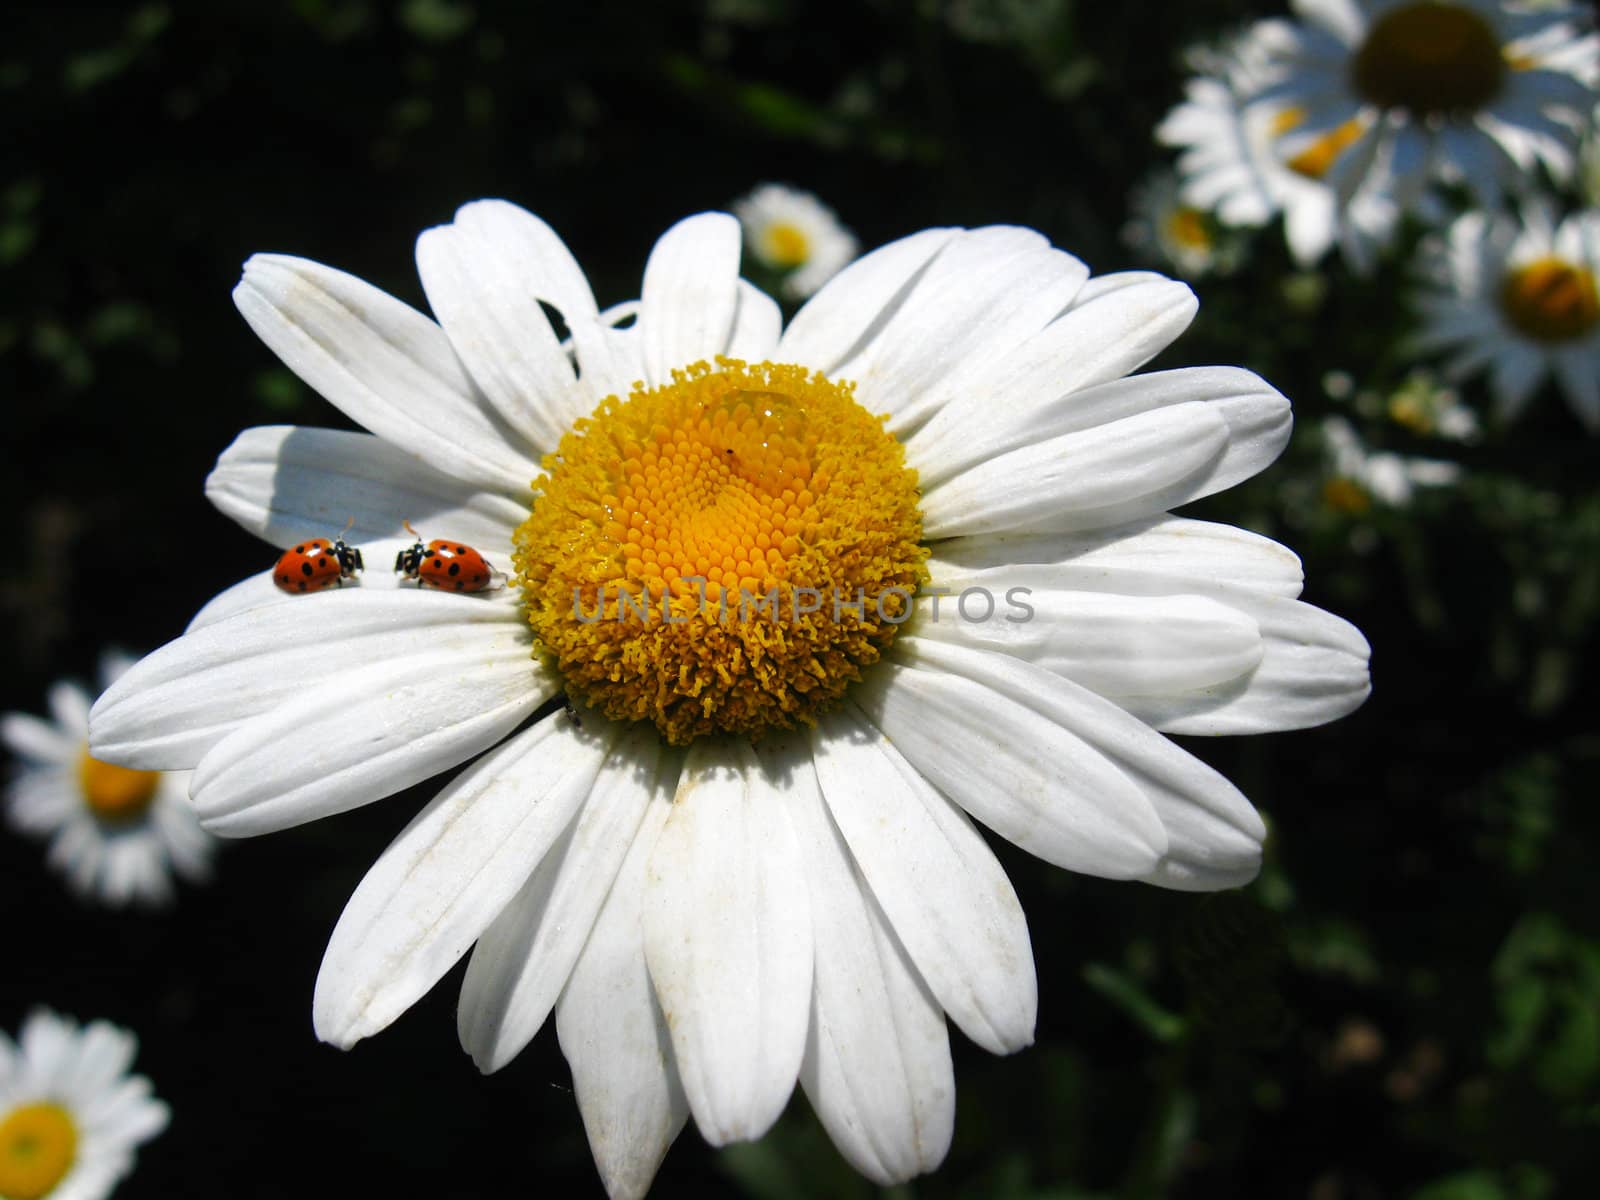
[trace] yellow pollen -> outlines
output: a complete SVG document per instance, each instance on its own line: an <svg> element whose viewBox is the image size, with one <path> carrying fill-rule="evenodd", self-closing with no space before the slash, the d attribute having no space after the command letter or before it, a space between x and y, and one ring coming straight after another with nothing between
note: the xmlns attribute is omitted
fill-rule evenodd
<svg viewBox="0 0 1600 1200"><path fill-rule="evenodd" d="M1351 63L1351 83L1360 97L1382 108L1404 109L1420 117L1468 113L1481 109L1499 93L1508 65L1494 30L1484 18L1464 4L1423 0L1390 9L1373 23Z"/></svg>
<svg viewBox="0 0 1600 1200"><path fill-rule="evenodd" d="M1502 288L1501 304L1507 320L1518 331L1535 340L1545 342L1562 342L1585 336L1600 325L1600 302L1594 274L1584 266L1573 264L1556 257L1548 256L1528 263L1511 271Z"/></svg>
<svg viewBox="0 0 1600 1200"><path fill-rule="evenodd" d="M8 1200L41 1200L52 1192L67 1174L75 1161L78 1138L77 1128L69 1113L56 1103L44 1102L20 1106L8 1112L0 1122L0 1196Z"/></svg>
<svg viewBox="0 0 1600 1200"><path fill-rule="evenodd" d="M671 384L607 399L545 459L531 515L514 535L514 556L530 625L574 696L616 720L649 720L675 745L718 731L755 736L770 728L809 722L887 648L926 574L916 474L905 466L903 447L853 399L853 387L794 366L720 359L674 372Z"/></svg>
<svg viewBox="0 0 1600 1200"><path fill-rule="evenodd" d="M1431 435L1435 430L1436 422L1431 412L1416 396L1409 394L1401 394L1393 397L1388 404L1388 414L1393 421L1420 435Z"/></svg>
<svg viewBox="0 0 1600 1200"><path fill-rule="evenodd" d="M124 823L139 819L147 812L155 797L160 781L160 772L126 768L95 759L84 749L79 762L79 782L85 805L98 820L107 823ZM0 1198L6 1195L0 1190Z"/></svg>
<svg viewBox="0 0 1600 1200"><path fill-rule="evenodd" d="M1317 138L1287 160L1285 165L1302 176L1316 180L1323 179L1340 154L1361 137L1366 127L1361 118L1352 118Z"/></svg>
<svg viewBox="0 0 1600 1200"><path fill-rule="evenodd" d="M1367 491L1358 483L1346 477L1335 477L1325 483L1323 489L1323 501L1331 509L1337 512L1353 516L1363 515L1371 509L1371 498Z"/></svg>
<svg viewBox="0 0 1600 1200"><path fill-rule="evenodd" d="M810 239L802 229L790 223L776 222L767 227L764 233L765 256L772 265L781 268L798 267L810 258Z"/></svg>
<svg viewBox="0 0 1600 1200"><path fill-rule="evenodd" d="M1165 233L1171 242L1185 249L1198 250L1210 250L1213 243L1211 232L1204 214L1198 210L1187 206L1174 207L1166 216L1164 223Z"/></svg>

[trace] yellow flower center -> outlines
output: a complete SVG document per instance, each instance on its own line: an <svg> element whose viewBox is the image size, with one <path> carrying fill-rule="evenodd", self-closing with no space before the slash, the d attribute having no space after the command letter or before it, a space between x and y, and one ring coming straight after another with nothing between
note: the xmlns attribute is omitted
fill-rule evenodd
<svg viewBox="0 0 1600 1200"><path fill-rule="evenodd" d="M804 231L791 223L775 222L767 227L764 234L765 257L774 266L781 268L796 267L806 262L810 256L810 240Z"/></svg>
<svg viewBox="0 0 1600 1200"><path fill-rule="evenodd" d="M607 399L545 459L530 518L516 531L514 557L531 627L574 696L617 720L649 720L676 745L716 731L750 735L811 720L887 648L926 574L916 474L905 466L903 447L853 399L853 387L794 366L720 359L674 372L672 384Z"/></svg>
<svg viewBox="0 0 1600 1200"><path fill-rule="evenodd" d="M1359 96L1380 107L1404 109L1420 117L1471 112L1482 108L1499 93L1508 64L1492 27L1483 17L1462 4L1426 1L1393 7L1372 24L1351 65L1351 82Z"/></svg>
<svg viewBox="0 0 1600 1200"><path fill-rule="evenodd" d="M1184 249L1205 251L1211 249L1213 242L1211 231L1205 215L1197 209L1186 206L1179 206L1172 209L1165 218L1164 227L1166 235L1171 242Z"/></svg>
<svg viewBox="0 0 1600 1200"><path fill-rule="evenodd" d="M58 1104L46 1102L21 1106L12 1110L0 1122L0 1196L8 1200L41 1200L53 1191L69 1171L76 1157L78 1133L70 1114Z"/></svg>
<svg viewBox="0 0 1600 1200"><path fill-rule="evenodd" d="M1371 507L1371 498L1367 491L1357 482L1346 477L1334 477L1325 483L1323 489L1323 501L1330 509L1346 515L1359 516L1368 512Z"/></svg>
<svg viewBox="0 0 1600 1200"><path fill-rule="evenodd" d="M1535 260L1511 271L1502 288L1501 305L1509 323L1526 336L1542 342L1561 342L1584 336L1600 325L1600 302L1594 274L1588 268L1551 256Z"/></svg>
<svg viewBox="0 0 1600 1200"><path fill-rule="evenodd" d="M84 749L79 762L79 780L84 803L96 818L106 823L123 823L137 820L146 813L154 800L160 783L160 772L126 768L95 759Z"/></svg>
<svg viewBox="0 0 1600 1200"><path fill-rule="evenodd" d="M1302 176L1315 180L1322 180L1341 154L1362 135L1366 128L1366 123L1357 116L1324 133L1285 160L1285 165ZM1274 137L1279 137L1296 129L1305 121L1305 111L1298 107L1289 107L1280 112L1273 121L1271 131Z"/></svg>

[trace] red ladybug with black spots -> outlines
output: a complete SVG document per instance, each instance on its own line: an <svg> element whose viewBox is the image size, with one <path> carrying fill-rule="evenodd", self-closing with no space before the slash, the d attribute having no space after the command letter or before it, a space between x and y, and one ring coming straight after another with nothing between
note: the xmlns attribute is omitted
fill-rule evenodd
<svg viewBox="0 0 1600 1200"><path fill-rule="evenodd" d="M420 534L406 521L404 526L418 541L397 555L394 570L424 587L463 593L483 592L500 586L500 575L479 551L463 543L436 539L424 546Z"/></svg>
<svg viewBox="0 0 1600 1200"><path fill-rule="evenodd" d="M273 581L280 590L297 595L339 586L364 568L360 550L347 544L341 536L333 539L313 538L288 549L279 558L273 570Z"/></svg>

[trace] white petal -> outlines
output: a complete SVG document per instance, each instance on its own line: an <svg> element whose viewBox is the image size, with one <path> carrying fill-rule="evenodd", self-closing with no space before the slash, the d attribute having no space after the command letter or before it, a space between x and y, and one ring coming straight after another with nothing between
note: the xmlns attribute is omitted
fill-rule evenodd
<svg viewBox="0 0 1600 1200"><path fill-rule="evenodd" d="M417 264L429 303L462 361L503 420L534 448L553 452L563 434L592 407L576 385L576 371L540 302L557 307L569 323L594 318L598 310L584 275L565 244L543 220L506 201L484 199L458 209L454 223L425 231L417 241Z"/></svg>
<svg viewBox="0 0 1600 1200"><path fill-rule="evenodd" d="M686 1121L689 1109L672 1055L670 1035L653 990L644 955L642 925L648 858L671 809L671 793L658 788L556 1007L556 1026L561 1048L571 1068L575 1095L598 1171L611 1200L642 1200L665 1154Z"/></svg>
<svg viewBox="0 0 1600 1200"><path fill-rule="evenodd" d="M807 743L783 756L789 771L788 812L806 864L816 949L811 1025L800 1076L803 1087L836 1146L859 1172L886 1187L937 1167L948 1149L954 1118L955 1086L944 1016L936 1000L919 977L858 870L822 799Z"/></svg>
<svg viewBox="0 0 1600 1200"><path fill-rule="evenodd" d="M12 753L25 760L37 763L70 763L82 747L81 741L51 724L33 716L19 713L9 713L0 718L0 739Z"/></svg>
<svg viewBox="0 0 1600 1200"><path fill-rule="evenodd" d="M999 667L1026 665L997 655L957 654L953 670L942 646L903 636L896 641L892 659L867 674L856 696L870 719L930 782L1003 838L1059 867L1108 878L1138 878L1150 869L1169 847L1161 822L1135 782L1127 777L1096 743L1100 729L1091 713L1064 714L1083 729L1068 726L1046 697L1019 697L997 689L996 684L1008 682ZM997 660L995 670L985 670L989 658Z"/></svg>
<svg viewBox="0 0 1600 1200"><path fill-rule="evenodd" d="M1286 547L1260 535L1227 524L1164 516L1110 529L1068 534L1005 535L947 540L939 544L928 564L934 585L960 588L971 573L987 568L1027 564L1070 564L1082 573L1109 579L1121 572L1230 584L1288 598L1300 595L1304 574L1298 557ZM1105 590L1117 590L1109 581Z"/></svg>
<svg viewBox="0 0 1600 1200"><path fill-rule="evenodd" d="M827 283L796 313L779 342L779 358L818 369L830 377L880 331L888 316L897 309L936 255L961 230L939 228L924 230L881 247L850 264Z"/></svg>
<svg viewBox="0 0 1600 1200"><path fill-rule="evenodd" d="M148 655L102 695L91 713L92 750L98 758L144 769L191 768L223 738L248 721L329 682L367 669L414 661L454 654L459 668L434 681L444 689L469 686L461 669L520 657L528 661L530 691L543 687L541 670L531 661L531 635L517 613L514 596L463 596L412 589L354 587L282 598L211 623Z"/></svg>
<svg viewBox="0 0 1600 1200"><path fill-rule="evenodd" d="M649 381L658 387L671 382L671 372L725 352L739 304L738 278L741 238L738 220L725 213L705 213L680 221L658 239L647 261L642 286L638 323Z"/></svg>
<svg viewBox="0 0 1600 1200"><path fill-rule="evenodd" d="M782 313L776 301L741 278L739 282L738 302L733 329L724 353L729 357L749 362L767 361L773 358L782 328Z"/></svg>
<svg viewBox="0 0 1600 1200"><path fill-rule="evenodd" d="M463 983L458 1014L458 1031L462 1045L485 1073L501 1069L529 1043L543 1025L568 978L642 818L651 795L659 757L659 738L653 727L640 722L614 744L572 829L548 852L517 895L478 940ZM585 715L582 729L615 737L620 734L600 717Z"/></svg>
<svg viewBox="0 0 1600 1200"><path fill-rule="evenodd" d="M1032 1043L1037 1010L1036 978L1025 917L1005 873L977 830L953 804L938 793L852 704L821 716L811 738L817 777L827 806L893 931L938 1002L969 1038L992 1053L1009 1054Z"/></svg>
<svg viewBox="0 0 1600 1200"><path fill-rule="evenodd" d="M1164 511L1198 495L1228 446L1229 428L1223 416L1210 404L1189 402L1131 416L1084 431L1046 439L994 457L930 490L923 497L924 533L931 538L1010 532L1060 532L1120 524Z"/></svg>
<svg viewBox="0 0 1600 1200"><path fill-rule="evenodd" d="M296 825L382 799L483 752L506 736L557 690L557 683L534 663L515 653L493 660L472 662L466 671L458 655L443 653L373 666L317 686L244 725L208 751L195 770L190 798L206 829L219 836L246 837Z"/></svg>
<svg viewBox="0 0 1600 1200"><path fill-rule="evenodd" d="M1254 620L1232 608L1201 596L1132 597L1080 591L1023 587L1009 590L1005 598L989 593L941 599L936 610L931 599L918 602L917 636L1009 654L1045 668L1106 697L1186 691L1223 684L1255 669L1263 656L1262 638Z"/></svg>
<svg viewBox="0 0 1600 1200"><path fill-rule="evenodd" d="M509 533L527 517L528 507L500 493L479 490L435 470L377 437L368 434L303 427L273 426L246 429L222 455L206 481L206 497L225 515L274 545L285 547L315 536L332 537L353 524L343 535L350 543L403 535L405 519L424 530L438 530L486 550L496 546L509 550Z"/></svg>
<svg viewBox="0 0 1600 1200"><path fill-rule="evenodd" d="M786 815L782 782L768 777L747 744L698 742L691 748L669 818L651 855L644 921L646 957L672 1040L686 1096L702 1134L715 1145L760 1137L781 1112L792 1091L804 1051L812 977L813 945L803 864Z"/></svg>
<svg viewBox="0 0 1600 1200"><path fill-rule="evenodd" d="M1166 694L1118 695L1117 703L1165 732L1185 734L1246 734L1304 728L1325 723L1352 712L1369 695L1368 644L1356 628L1343 620L1303 602L1197 573L1166 573L1154 559L1145 565L1131 559L1107 570L1094 555L1052 563L1027 561L1050 556L1049 548L1026 549L1016 541L1017 562L1005 563L1006 546L934 561L935 580L947 588L984 587L999 594L1016 587L1105 593L1114 597L1194 595L1209 598L1251 619L1260 631L1263 651L1260 664L1251 672L1219 686ZM998 566L969 567L988 558L1000 558Z"/></svg>
<svg viewBox="0 0 1600 1200"><path fill-rule="evenodd" d="M893 647L894 658L913 664L915 676L948 671L946 678L977 685L966 689L971 713L981 713L1000 727L1020 734L1022 726L1009 720L1011 707L1052 722L1069 731L1134 789L1140 813L1153 812L1163 843L1161 859L1221 870L1252 870L1258 866L1265 828L1255 811L1231 782L1113 703L1044 670L1008 656L902 636ZM941 775L956 775L961 748L950 743L936 776L931 768L922 768L943 787ZM983 821L988 817L951 788L943 788ZM990 768L990 779L1005 786L992 772L992 763L976 759L974 775ZM904 733L896 737L894 723L879 726L905 750ZM1159 874L1150 863L1139 874L1146 879ZM1002 809L985 796L982 808ZM1035 741L1028 748L1049 752L1046 746ZM956 688L945 685L946 694L960 694ZM1091 865L1090 874L1105 874Z"/></svg>
<svg viewBox="0 0 1600 1200"><path fill-rule="evenodd" d="M1188 399L1212 399L1223 392L1196 386L1185 397L1162 396L1160 376L1140 377L1129 399L1116 396L1103 399L1083 390L1123 377L1161 350L1190 324L1198 304L1187 285L1157 278L1112 291L1085 303L1081 300L993 369L987 378L972 381L908 440L908 459L919 471L925 488L995 455L1041 439L1089 428L1124 415Z"/></svg>
<svg viewBox="0 0 1600 1200"><path fill-rule="evenodd" d="M570 825L603 762L608 742L578 730L558 711L473 765L433 799L374 864L350 899L334 931L318 977L312 1011L319 1038L345 1049L386 1027L436 983L511 900L548 849Z"/></svg>
<svg viewBox="0 0 1600 1200"><path fill-rule="evenodd" d="M256 254L246 263L244 275L233 294L236 305L260 338L304 381L358 423L425 464L473 486L522 498L537 470L536 455L484 406L442 329L416 310L353 276L307 260L286 256Z"/></svg>

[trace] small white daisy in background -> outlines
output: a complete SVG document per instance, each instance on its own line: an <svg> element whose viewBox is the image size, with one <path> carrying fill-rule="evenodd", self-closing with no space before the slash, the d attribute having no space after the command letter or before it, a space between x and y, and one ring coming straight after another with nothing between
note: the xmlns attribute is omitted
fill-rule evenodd
<svg viewBox="0 0 1600 1200"><path fill-rule="evenodd" d="M775 183L762 184L731 206L742 226L745 247L760 265L781 276L781 288L788 297L806 299L855 258L859 250L857 239L814 194Z"/></svg>
<svg viewBox="0 0 1600 1200"><path fill-rule="evenodd" d="M202 829L187 800L189 773L136 770L103 762L88 753L88 715L94 697L77 683L62 681L49 692L50 722L18 712L0 717L0 740L18 761L6 790L6 817L16 830L48 841L48 861L81 896L117 906L129 904L163 905L174 899L173 874L196 883L208 880L216 840ZM135 661L126 655L108 651L101 659L101 689L108 687Z"/></svg>
<svg viewBox="0 0 1600 1200"><path fill-rule="evenodd" d="M1373 500L1396 509L1411 504L1416 489L1446 486L1460 481L1462 470L1459 464L1441 460L1370 450L1350 422L1340 415L1323 420L1321 430L1329 473L1323 487L1323 500L1332 509L1350 515L1364 515L1372 506Z"/></svg>
<svg viewBox="0 0 1600 1200"><path fill-rule="evenodd" d="M1225 274L1238 266L1238 243L1225 232L1210 213L1185 202L1180 195L1176 172L1169 169L1156 169L1133 192L1130 205L1132 216L1121 232L1125 244L1155 265L1171 268L1180 278L1197 279L1211 273Z"/></svg>
<svg viewBox="0 0 1600 1200"><path fill-rule="evenodd" d="M1297 264L1306 268L1320 261L1336 243L1351 269L1366 273L1394 236L1399 211L1377 179L1366 180L1344 207L1326 177L1347 152L1351 134L1347 126L1297 141L1285 137L1304 121L1304 111L1288 105L1251 99L1281 78L1281 70L1271 65L1272 49L1288 39L1287 26L1281 21L1258 22L1224 50L1190 59L1212 65L1214 72L1189 81L1185 99L1165 118L1156 131L1158 142L1181 149L1178 165L1184 201L1229 226L1261 227L1282 213L1286 243Z"/></svg>
<svg viewBox="0 0 1600 1200"><path fill-rule="evenodd" d="M1303 576L1294 553L1260 536L1167 511L1251 477L1277 457L1291 433L1289 402L1248 370L1205 366L1129 376L1177 337L1197 311L1190 288L1146 271L1101 276L1023 227L932 228L853 262L784 325L777 303L740 278L740 226L728 214L697 214L665 232L646 261L640 299L601 310L574 256L542 220L504 201L476 201L417 240L417 263L436 321L346 273L296 257L253 256L233 296L245 319L286 364L371 433L278 427L246 430L221 457L206 490L220 510L279 547L350 519L370 564L408 545L403 520L472 545L518 585L475 596L375 585L287 595L263 571L217 596L179 639L140 662L98 702L91 722L96 753L143 769L195 768L192 801L213 832L250 837L345 812L462 765L369 870L337 923L318 978L312 1016L319 1037L346 1048L390 1025L471 950L457 1013L461 1042L485 1072L508 1064L552 1017L599 1171L612 1197L641 1196L689 1116L714 1145L760 1138L800 1084L842 1155L874 1182L895 1184L938 1166L951 1140L956 1090L946 1020L994 1054L1031 1043L1038 999L1029 931L1019 901L975 821L1051 864L1097 876L1196 892L1242 886L1258 873L1265 824L1234 785L1164 735L1246 734L1319 725L1353 711L1368 695L1368 645L1354 626L1297 599Z"/></svg>
<svg viewBox="0 0 1600 1200"><path fill-rule="evenodd" d="M1292 0L1301 21L1288 26L1290 36L1273 53L1284 73L1265 93L1273 104L1290 106L1301 118L1281 136L1291 153L1312 140L1333 134L1348 144L1327 177L1341 196L1354 196L1365 179L1383 177L1406 208L1420 201L1428 182L1465 183L1481 207L1491 208L1541 162L1558 182L1571 176L1578 136L1596 101L1593 89L1584 81L1597 50L1580 25L1586 19L1579 9L1531 9L1498 0Z"/></svg>
<svg viewBox="0 0 1600 1200"><path fill-rule="evenodd" d="M1580 151L1577 183L1579 196L1586 207L1600 208L1600 105L1597 105L1587 129Z"/></svg>
<svg viewBox="0 0 1600 1200"><path fill-rule="evenodd" d="M169 1106L153 1097L148 1079L128 1074L138 1046L134 1034L104 1021L94 1021L80 1029L74 1021L38 1009L27 1018L16 1042L0 1031L0 1196L7 1200L103 1200L133 1168L136 1148L161 1133L169 1123Z"/></svg>
<svg viewBox="0 0 1600 1200"><path fill-rule="evenodd" d="M1446 352L1445 375L1458 381L1487 369L1499 416L1507 421L1520 415L1541 383L1553 375L1574 411L1592 434L1600 431L1600 210L1587 209L1558 222L1543 206L1529 206L1520 217L1473 212L1456 219L1443 236L1426 240L1419 254L1429 287L1416 300L1424 326L1410 344L1415 353Z"/></svg>
<svg viewBox="0 0 1600 1200"><path fill-rule="evenodd" d="M1385 397L1384 410L1390 419L1420 436L1466 443L1475 441L1482 432L1476 412L1463 402L1458 389L1443 384L1431 370L1418 369L1410 372L1400 386Z"/></svg>

